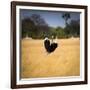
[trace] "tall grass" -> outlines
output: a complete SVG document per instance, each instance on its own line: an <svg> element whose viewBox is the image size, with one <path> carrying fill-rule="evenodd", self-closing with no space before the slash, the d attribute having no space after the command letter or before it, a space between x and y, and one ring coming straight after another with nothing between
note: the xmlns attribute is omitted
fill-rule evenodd
<svg viewBox="0 0 90 90"><path fill-rule="evenodd" d="M21 42L22 47L21 50L21 78L33 78L50 77L54 77L71 76L79 76L80 74L80 42L79 38L74 38L70 39L59 39L58 42L58 47L53 53L49 54L46 51L43 44L43 40L24 39Z"/></svg>

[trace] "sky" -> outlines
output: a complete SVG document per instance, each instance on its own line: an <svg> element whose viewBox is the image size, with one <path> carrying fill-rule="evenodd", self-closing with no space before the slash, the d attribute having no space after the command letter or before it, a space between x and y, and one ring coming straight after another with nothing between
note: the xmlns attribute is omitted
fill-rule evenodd
<svg viewBox="0 0 90 90"><path fill-rule="evenodd" d="M62 14L66 12L54 11L47 11L35 10L31 10L21 9L20 11L20 15L21 19L22 19L32 16L33 14L37 14L41 16L49 26L54 27L59 27L59 26L63 28L65 27L65 21L62 17ZM76 12L70 12L70 14L71 18L67 21L69 22L71 20L80 20L80 13Z"/></svg>

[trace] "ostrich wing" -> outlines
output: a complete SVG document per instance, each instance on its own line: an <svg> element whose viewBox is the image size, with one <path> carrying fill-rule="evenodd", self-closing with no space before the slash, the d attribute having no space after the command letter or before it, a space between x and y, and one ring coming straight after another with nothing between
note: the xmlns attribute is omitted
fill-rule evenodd
<svg viewBox="0 0 90 90"><path fill-rule="evenodd" d="M45 48L47 52L50 52L50 41L49 40L45 40L44 43Z"/></svg>

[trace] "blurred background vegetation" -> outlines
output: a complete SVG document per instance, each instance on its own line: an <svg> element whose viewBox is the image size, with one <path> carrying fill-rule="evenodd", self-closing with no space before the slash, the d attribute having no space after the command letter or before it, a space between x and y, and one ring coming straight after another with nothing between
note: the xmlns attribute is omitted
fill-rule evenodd
<svg viewBox="0 0 90 90"><path fill-rule="evenodd" d="M80 20L70 20L70 22L67 21L71 18L71 17L70 13L65 12L67 13L62 13L62 17L65 22L65 27L63 27L63 28L59 26L55 27L52 26L52 27L47 24L44 19L45 18L43 18L38 14L32 14L32 16L22 19L21 20L21 30L22 28L21 32L22 30L22 36L21 34L22 38L29 37L35 39L43 39L47 36L49 38L51 38L53 34L54 37L58 36L56 37L59 38L65 38L76 37L80 37Z"/></svg>

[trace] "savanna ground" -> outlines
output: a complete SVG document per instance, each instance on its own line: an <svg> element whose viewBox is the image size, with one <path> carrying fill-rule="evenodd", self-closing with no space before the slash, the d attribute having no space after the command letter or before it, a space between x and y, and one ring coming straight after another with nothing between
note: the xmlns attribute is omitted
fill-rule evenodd
<svg viewBox="0 0 90 90"><path fill-rule="evenodd" d="M44 47L43 40L24 39L21 42L22 47L21 50L21 78L33 78L50 77L54 77L71 76L79 76L80 74L80 42L79 38L71 38L69 39L58 39L58 45L57 49L53 52L54 53L48 54L46 51Z"/></svg>

